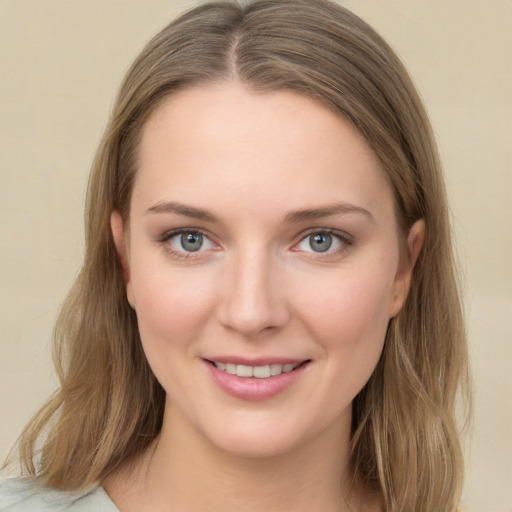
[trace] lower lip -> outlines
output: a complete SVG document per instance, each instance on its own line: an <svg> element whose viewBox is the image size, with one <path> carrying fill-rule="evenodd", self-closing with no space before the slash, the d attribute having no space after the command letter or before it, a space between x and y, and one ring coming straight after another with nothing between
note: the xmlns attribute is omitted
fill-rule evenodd
<svg viewBox="0 0 512 512"><path fill-rule="evenodd" d="M207 368L215 383L226 393L236 398L249 401L262 401L273 397L283 392L300 379L310 362L303 363L293 371L283 373L279 375L261 379L254 377L245 378L230 374L225 371L219 369L209 362L205 361Z"/></svg>

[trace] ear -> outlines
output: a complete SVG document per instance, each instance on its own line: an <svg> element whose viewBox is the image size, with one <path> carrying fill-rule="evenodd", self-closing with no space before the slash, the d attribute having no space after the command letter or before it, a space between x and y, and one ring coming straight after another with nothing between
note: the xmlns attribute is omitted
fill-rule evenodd
<svg viewBox="0 0 512 512"><path fill-rule="evenodd" d="M400 265L396 275L390 305L389 317L391 318L397 315L405 302L410 288L413 270L424 242L425 234L425 223L422 218L413 224L408 235L406 244L407 254L405 260Z"/></svg>
<svg viewBox="0 0 512 512"><path fill-rule="evenodd" d="M121 213L115 209L111 215L110 222L113 238L123 271L123 276L126 288L127 298L131 306L134 307L134 303L133 292L131 284L130 271L125 242L126 242L125 237L124 224Z"/></svg>

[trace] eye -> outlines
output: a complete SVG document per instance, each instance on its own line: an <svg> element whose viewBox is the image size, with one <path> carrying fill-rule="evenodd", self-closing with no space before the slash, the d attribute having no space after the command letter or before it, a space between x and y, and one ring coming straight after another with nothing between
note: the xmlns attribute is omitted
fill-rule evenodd
<svg viewBox="0 0 512 512"><path fill-rule="evenodd" d="M181 231L172 233L164 240L170 247L172 251L179 253L195 253L205 251L214 248L213 242L206 236L202 232L194 230L179 230Z"/></svg>
<svg viewBox="0 0 512 512"><path fill-rule="evenodd" d="M343 249L343 248L351 243L350 237L344 233L340 233L329 230L321 230L319 231L312 232L302 239L296 246L296 250L305 252L320 253L335 253Z"/></svg>

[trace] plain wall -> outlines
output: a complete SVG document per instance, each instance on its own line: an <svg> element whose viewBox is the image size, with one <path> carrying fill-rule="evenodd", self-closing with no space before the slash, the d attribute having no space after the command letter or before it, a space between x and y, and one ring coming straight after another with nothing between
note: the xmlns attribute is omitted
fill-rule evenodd
<svg viewBox="0 0 512 512"><path fill-rule="evenodd" d="M4 458L26 421L56 386L51 359L51 333L56 314L82 260L82 208L88 171L118 85L128 65L147 40L176 13L194 2L153 0L0 0L0 373L0 457ZM414 78L429 110L441 151L452 208L457 247L465 277L465 297L475 390L473 441L469 452L464 507L468 512L512 512L512 244L512 0L349 0L342 2L372 24L400 54Z"/></svg>

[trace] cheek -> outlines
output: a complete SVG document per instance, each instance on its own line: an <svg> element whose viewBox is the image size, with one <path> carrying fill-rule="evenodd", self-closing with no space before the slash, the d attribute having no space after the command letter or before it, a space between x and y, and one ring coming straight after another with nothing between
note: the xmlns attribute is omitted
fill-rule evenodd
<svg viewBox="0 0 512 512"><path fill-rule="evenodd" d="M389 300L392 289L391 283L366 277L360 278L351 275L339 278L333 277L322 283L317 281L316 285L309 294L302 297L301 307L309 319L309 324L316 327L320 334L333 335L337 333L348 342L352 340L357 341L357 333L381 329L383 325L387 325L388 320Z"/></svg>
<svg viewBox="0 0 512 512"><path fill-rule="evenodd" d="M197 340L201 339L201 333L211 315L212 299L215 295L204 276L193 276L185 271L170 271L169 266L164 264L164 271L159 272L156 264L152 266L146 261L143 267L132 266L132 286L136 304L135 308L142 345L149 364L157 379L169 395L178 400L183 393L183 386L188 382L193 387L190 382L191 368L197 354Z"/></svg>
<svg viewBox="0 0 512 512"><path fill-rule="evenodd" d="M334 276L322 283L317 281L310 294L303 294L297 307L302 310L302 317L310 332L325 354L332 373L337 381L341 379L343 386L350 388L355 396L367 381L379 359L383 348L388 324L389 297L392 289L392 280L378 272L372 273L369 268L367 272Z"/></svg>
<svg viewBox="0 0 512 512"><path fill-rule="evenodd" d="M141 337L145 348L151 344L172 346L185 343L189 340L195 338L198 331L209 316L212 308L212 298L216 295L211 285L211 281L202 276L200 272L192 273L186 270L179 270L171 272L168 267L161 271L156 263L152 265L146 261L143 266L138 266L135 260L132 265L132 289Z"/></svg>

